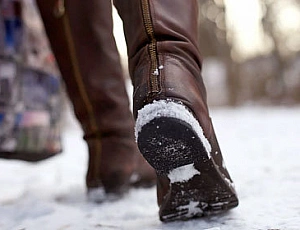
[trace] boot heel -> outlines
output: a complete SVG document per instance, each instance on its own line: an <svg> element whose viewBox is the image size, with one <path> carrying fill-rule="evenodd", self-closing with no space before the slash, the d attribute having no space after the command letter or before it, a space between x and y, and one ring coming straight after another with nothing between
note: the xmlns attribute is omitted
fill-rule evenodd
<svg viewBox="0 0 300 230"><path fill-rule="evenodd" d="M199 162L209 160L209 155L193 128L187 123L179 119L170 117L160 117L152 120L150 122L143 126L137 138L138 146L144 157L156 170L160 174L167 174L174 169Z"/></svg>

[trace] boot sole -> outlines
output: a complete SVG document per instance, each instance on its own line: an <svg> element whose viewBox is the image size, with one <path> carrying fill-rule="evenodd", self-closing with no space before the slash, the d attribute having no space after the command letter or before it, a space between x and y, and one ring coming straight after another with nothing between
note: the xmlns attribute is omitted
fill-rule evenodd
<svg viewBox="0 0 300 230"><path fill-rule="evenodd" d="M238 206L238 199L231 181L222 174L208 152L206 146L196 133L191 125L177 118L167 117L157 117L141 127L137 137L138 146L142 154L152 167L157 171L158 175L166 175L170 181L170 189L163 202L160 207L159 215L162 221L186 220L192 218L205 216L219 213Z"/></svg>

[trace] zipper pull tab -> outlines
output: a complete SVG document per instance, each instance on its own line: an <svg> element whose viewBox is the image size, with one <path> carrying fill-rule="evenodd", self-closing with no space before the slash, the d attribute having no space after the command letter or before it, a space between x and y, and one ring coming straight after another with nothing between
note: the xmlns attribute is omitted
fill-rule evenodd
<svg viewBox="0 0 300 230"><path fill-rule="evenodd" d="M53 13L56 18L58 18L62 17L65 13L65 1L63 0L57 0L57 2L54 7Z"/></svg>

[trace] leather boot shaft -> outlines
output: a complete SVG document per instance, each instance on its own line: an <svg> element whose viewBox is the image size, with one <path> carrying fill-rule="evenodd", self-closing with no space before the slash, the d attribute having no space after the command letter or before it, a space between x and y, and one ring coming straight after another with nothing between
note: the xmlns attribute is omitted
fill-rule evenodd
<svg viewBox="0 0 300 230"><path fill-rule="evenodd" d="M124 25L125 36L128 48L128 53L131 76L133 76L134 70L138 65L140 61L140 58L144 59L145 52L149 54L151 45L154 45L155 52L159 54L168 54L176 57L187 65L191 64L189 69L196 71L195 74L199 73L199 68L201 68L201 59L199 55L198 42L198 34L194 32L198 31L197 17L198 19L198 4L196 0L191 0L187 3L186 1L178 1L167 0L163 1L155 0L114 0L114 3L123 21ZM161 63L158 60L157 69ZM133 11L135 13L127 13Z"/></svg>
<svg viewBox="0 0 300 230"><path fill-rule="evenodd" d="M77 0L51 0L49 1L37 1L41 12L49 39L64 80L66 82L67 90L74 105L75 113L80 122L87 138L100 134L105 135L113 132L119 135L128 135L128 131L133 124L133 120L130 117L129 102L127 97L119 55L113 35L113 24L111 12L112 8L110 0L98 1L90 1L88 5L85 2Z"/></svg>
<svg viewBox="0 0 300 230"><path fill-rule="evenodd" d="M134 116L137 117L137 111L145 105L154 100L168 99L184 102L199 120L207 137L212 136L212 131L210 123L206 100L206 90L201 75L201 59L198 44L198 2L195 0L188 1L172 0L161 1L155 0L151 1L147 0L114 0L115 4L119 12L124 24L125 37L128 45L129 67L130 73L133 80L134 89ZM136 13L132 14L125 13L133 8Z"/></svg>
<svg viewBox="0 0 300 230"><path fill-rule="evenodd" d="M48 37L60 69L77 118L82 126L84 133L84 138L87 142L89 151L88 170L86 180L88 189L96 188L104 186L107 193L122 193L129 187L131 174L136 170L136 163L139 153L135 142L133 133L134 121L132 114L129 108L129 100L127 94L118 52L113 34L112 5L110 0L93 0L88 2L77 0L51 0L47 1L37 0L38 4Z"/></svg>

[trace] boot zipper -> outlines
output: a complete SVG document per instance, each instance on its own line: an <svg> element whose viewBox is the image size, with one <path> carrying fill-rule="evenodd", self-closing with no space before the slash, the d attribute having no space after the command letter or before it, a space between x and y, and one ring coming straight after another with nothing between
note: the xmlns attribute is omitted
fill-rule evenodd
<svg viewBox="0 0 300 230"><path fill-rule="evenodd" d="M160 84L159 80L160 70L163 69L163 66L159 66L157 48L157 42L155 37L153 25L151 17L150 7L149 0L143 0L141 1L142 7L143 20L147 35L150 41L148 45L148 49L150 57L151 62L151 66L150 85L150 92L149 92L151 95L156 94L160 92Z"/></svg>
<svg viewBox="0 0 300 230"><path fill-rule="evenodd" d="M98 140L101 140L101 137L94 113L94 109L87 94L87 91L83 84L82 77L79 67L75 48L74 43L72 36L68 15L65 14L65 0L57 0L57 1L54 7L53 13L54 17L62 20L64 28L65 34L68 44L68 48L70 53L71 61L71 67L74 72L74 77L76 82L79 89L80 96L81 96L87 111L90 125L90 128L94 134L95 132ZM95 156L94 169L93 173L95 178L97 178L99 174L99 167L101 156L101 142L96 140L95 145Z"/></svg>

